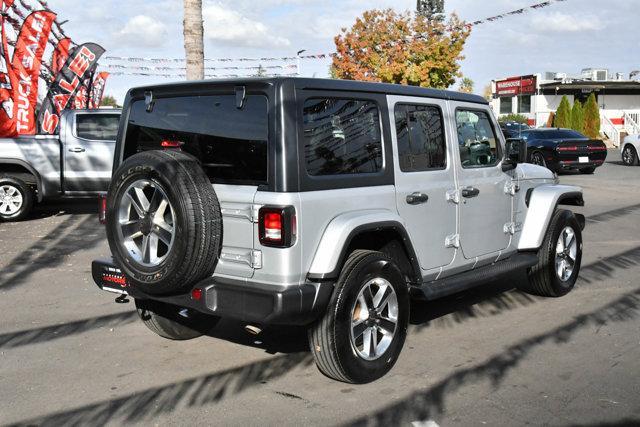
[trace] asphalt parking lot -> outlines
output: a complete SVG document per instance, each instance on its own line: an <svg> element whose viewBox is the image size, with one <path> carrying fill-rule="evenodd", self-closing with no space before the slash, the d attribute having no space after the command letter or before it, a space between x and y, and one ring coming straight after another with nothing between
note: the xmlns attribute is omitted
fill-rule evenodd
<svg viewBox="0 0 640 427"><path fill-rule="evenodd" d="M224 319L209 336L186 342L171 342L154 335L138 320L132 303L116 304L112 295L99 291L90 278L90 260L109 255L103 228L97 222L94 203L55 204L38 208L33 220L0 225L0 424L57 425L151 424L156 425L405 425L432 420L441 426L462 425L640 425L640 169L621 166L618 151L610 150L608 162L591 177L573 173L561 175L561 182L583 186L587 207L577 210L587 216L583 265L576 289L563 299L540 299L513 289L524 278L520 274L470 292L436 302L413 304L411 324L405 348L395 368L384 379L361 387L332 381L318 373L308 352L303 329L272 329L255 338L243 332L243 325Z"/></svg>

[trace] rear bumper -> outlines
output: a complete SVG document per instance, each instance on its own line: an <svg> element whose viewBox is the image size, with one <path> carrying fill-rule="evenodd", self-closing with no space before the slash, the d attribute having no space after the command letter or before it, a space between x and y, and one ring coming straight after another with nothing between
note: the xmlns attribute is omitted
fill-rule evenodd
<svg viewBox="0 0 640 427"><path fill-rule="evenodd" d="M271 285L215 278L210 278L198 283L193 287L202 290L200 299L194 299L191 293L166 296L147 295L130 286L120 269L109 260L97 260L92 262L92 273L94 281L99 288L105 291L120 294L126 294L138 299L150 299L160 301L212 315L236 319L250 323L270 324L305 325L315 321L327 307L334 285L328 282L306 283L296 286L277 288Z"/></svg>
<svg viewBox="0 0 640 427"><path fill-rule="evenodd" d="M558 168L563 169L579 169L602 166L607 158L607 151L594 151L596 152L568 154L564 153L556 156L556 160ZM581 162L580 159L588 160L585 162Z"/></svg>

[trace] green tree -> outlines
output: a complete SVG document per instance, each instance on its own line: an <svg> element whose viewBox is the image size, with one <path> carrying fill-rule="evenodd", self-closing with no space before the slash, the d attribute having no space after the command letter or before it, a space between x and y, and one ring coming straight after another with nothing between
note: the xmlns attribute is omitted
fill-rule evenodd
<svg viewBox="0 0 640 427"><path fill-rule="evenodd" d="M119 108L120 106L120 104L119 106L115 97L111 95L105 95L102 100L102 101L99 106L105 106Z"/></svg>
<svg viewBox="0 0 640 427"><path fill-rule="evenodd" d="M341 79L392 83L437 88L449 88L460 76L460 61L464 59L462 53L466 41L471 31L468 25L453 13L448 21L431 20L423 15L408 12L398 13L391 9L365 11L362 17L357 18L355 24L349 29L343 28L341 34L335 37L336 53L333 59L331 76Z"/></svg>
<svg viewBox="0 0 640 427"><path fill-rule="evenodd" d="M584 111L584 132L587 137L594 139L599 138L600 134L600 128L601 124L600 113L599 107L594 92L589 97L585 106Z"/></svg>
<svg viewBox="0 0 640 427"><path fill-rule="evenodd" d="M474 84L475 84L473 80L467 77L464 77L460 82L460 84L458 90L460 92L469 93L473 93L474 89Z"/></svg>
<svg viewBox="0 0 640 427"><path fill-rule="evenodd" d="M525 115L511 113L507 115L500 116L498 120L502 123L505 122L515 122L523 124L528 124L528 119Z"/></svg>
<svg viewBox="0 0 640 427"><path fill-rule="evenodd" d="M575 100L571 113L571 128L577 132L584 133L585 121L584 110L580 101Z"/></svg>
<svg viewBox="0 0 640 427"><path fill-rule="evenodd" d="M571 128L571 107L567 97L563 96L560 103L558 110L557 110L555 119L554 126L558 128Z"/></svg>

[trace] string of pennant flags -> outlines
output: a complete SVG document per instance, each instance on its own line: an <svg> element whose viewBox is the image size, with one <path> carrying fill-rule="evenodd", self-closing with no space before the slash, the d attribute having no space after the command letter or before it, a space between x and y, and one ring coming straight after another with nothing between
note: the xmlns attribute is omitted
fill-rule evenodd
<svg viewBox="0 0 640 427"><path fill-rule="evenodd" d="M133 72L124 71L120 72L111 72L109 76L141 76L152 77L171 78L186 77L186 73L172 74L161 74L138 72ZM205 74L205 78L230 78L247 77L236 74ZM281 74L263 74L262 77L279 77L283 76L290 77L295 77L300 75L296 72L291 73Z"/></svg>
<svg viewBox="0 0 640 427"><path fill-rule="evenodd" d="M311 54L295 56L269 57L250 57L228 58L206 58L204 62L286 62L295 61L299 59L308 60L317 60L333 58L337 53L319 53L317 54ZM525 7L468 23L467 28L494 22L511 16L520 15L533 10L537 10L552 6L555 3L567 2L569 0L548 0ZM181 63L185 62L185 58L161 58L143 57L115 56L111 55L103 58L104 61L137 63L141 62L154 63ZM413 39L423 38L425 36L415 36ZM410 36L407 41L412 39Z"/></svg>
<svg viewBox="0 0 640 427"><path fill-rule="evenodd" d="M119 64L105 64L101 67L111 69L122 69L148 71L170 71L177 70L182 71L186 70L186 67L148 66L131 66ZM289 65L257 66L242 67L238 66L212 67L205 67L204 70L274 70L279 69L283 70L290 69L297 69L297 65L293 64L289 64Z"/></svg>

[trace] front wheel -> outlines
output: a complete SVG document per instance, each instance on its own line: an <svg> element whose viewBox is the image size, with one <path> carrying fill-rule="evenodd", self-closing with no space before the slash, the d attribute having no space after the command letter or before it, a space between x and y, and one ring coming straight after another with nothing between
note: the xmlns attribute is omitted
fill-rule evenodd
<svg viewBox="0 0 640 427"><path fill-rule="evenodd" d="M9 221L18 221L23 219L29 215L34 203L34 193L26 183L19 179L12 177L0 177L0 220Z"/></svg>
<svg viewBox="0 0 640 427"><path fill-rule="evenodd" d="M538 264L528 270L529 282L529 289L536 294L549 297L561 297L572 290L577 280L581 264L583 244L580 225L572 212L565 210L558 210L554 214L549 225L543 244L538 254L539 259Z"/></svg>
<svg viewBox="0 0 640 427"><path fill-rule="evenodd" d="M633 166L638 165L638 156L637 152L633 146L629 144L623 149L622 155L622 159L624 164L628 166Z"/></svg>
<svg viewBox="0 0 640 427"><path fill-rule="evenodd" d="M138 314L143 323L152 331L162 337L173 340L187 340L197 338L208 332L215 326L219 319L217 317L211 316L191 310L154 300L136 299L135 303Z"/></svg>
<svg viewBox="0 0 640 427"><path fill-rule="evenodd" d="M401 272L392 260L380 252L364 250L356 250L349 256L342 270L329 306L325 314L309 331L310 347L319 370L328 377L348 383L366 383L371 382L385 375L395 365L405 341L409 316L409 299L407 285Z"/></svg>

